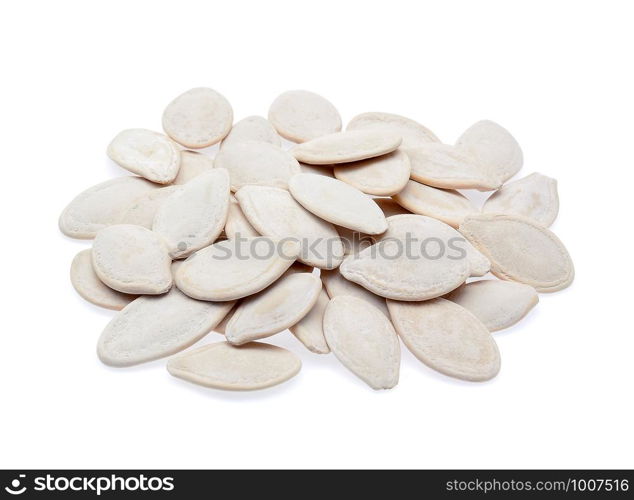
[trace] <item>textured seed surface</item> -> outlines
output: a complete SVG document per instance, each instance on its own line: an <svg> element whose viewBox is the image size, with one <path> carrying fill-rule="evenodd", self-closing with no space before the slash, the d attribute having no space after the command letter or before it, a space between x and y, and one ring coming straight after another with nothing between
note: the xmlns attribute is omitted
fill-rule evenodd
<svg viewBox="0 0 634 500"><path fill-rule="evenodd" d="M230 197L229 209L227 219L225 226L225 233L228 239L234 239L239 235L247 238L260 236L257 230L253 227L245 216L236 198L232 194Z"/></svg>
<svg viewBox="0 0 634 500"><path fill-rule="evenodd" d="M304 163L318 165L335 164L358 161L383 155L396 150L401 144L401 136L392 132L381 130L357 130L348 132L342 132L326 135L298 145L291 150L296 159Z"/></svg>
<svg viewBox="0 0 634 500"><path fill-rule="evenodd" d="M227 146L218 153L214 161L215 167L224 168L229 172L232 191L236 191L246 185L263 185L287 189L290 177L300 172L299 163L289 153L274 145L256 141L247 141Z"/></svg>
<svg viewBox="0 0 634 500"><path fill-rule="evenodd" d="M419 182L430 186L447 189L466 189L491 190L499 188L502 181L488 168L453 146L439 143L430 143L405 150L411 162L411 178Z"/></svg>
<svg viewBox="0 0 634 500"><path fill-rule="evenodd" d="M529 218L545 227L549 227L553 223L557 216L559 208L559 203L556 180L538 173L533 173L526 177L506 184L492 195L484 204L482 211L486 213L492 213L521 216Z"/></svg>
<svg viewBox="0 0 634 500"><path fill-rule="evenodd" d="M359 285L344 278L338 268L330 271L322 271L320 275L325 288L330 298L334 298L340 296L353 296L358 298L364 300L378 309L387 317L389 317L385 298L378 296Z"/></svg>
<svg viewBox="0 0 634 500"><path fill-rule="evenodd" d="M251 225L262 235L277 239L290 238L297 239L302 245L301 261L312 266L327 269L338 267L343 258L343 246L340 241L337 231L333 225L309 212L293 198L289 192L283 189L263 186L245 186L236 192L236 197L245 216Z"/></svg>
<svg viewBox="0 0 634 500"><path fill-rule="evenodd" d="M173 194L177 188L176 186L167 186L162 188L149 191L138 198L124 211L119 222L122 224L129 224L138 225L152 230L154 219L158 210L167 197Z"/></svg>
<svg viewBox="0 0 634 500"><path fill-rule="evenodd" d="M73 260L70 273L71 283L80 296L89 302L98 306L114 310L121 310L137 296L122 293L112 289L103 283L96 274L93 268L91 250L87 249L78 253Z"/></svg>
<svg viewBox="0 0 634 500"><path fill-rule="evenodd" d="M258 294L245 299L238 307L227 325L225 334L228 341L236 345L263 338L285 330L299 321L311 310L317 300L322 287L320 279L313 274L305 273L292 273L286 275Z"/></svg>
<svg viewBox="0 0 634 500"><path fill-rule="evenodd" d="M178 185L186 183L198 175L214 167L214 159L208 155L194 151L182 150L180 153L180 168L178 174L172 184Z"/></svg>
<svg viewBox="0 0 634 500"><path fill-rule="evenodd" d="M227 240L215 243L193 254L181 265L175 277L175 282L178 288L189 296L200 300L221 301L233 300L257 293L278 279L291 265L300 252L299 243L291 241L281 242L263 237L235 240Z"/></svg>
<svg viewBox="0 0 634 500"><path fill-rule="evenodd" d="M175 144L162 134L147 129L128 129L119 133L108 146L107 153L110 158L122 167L151 181L162 184L171 183L177 176L180 164L180 152Z"/></svg>
<svg viewBox="0 0 634 500"><path fill-rule="evenodd" d="M305 208L317 216L331 223L368 234L381 234L387 229L387 223L381 210L372 199L360 191L336 179L318 175L301 173L294 176L289 182L289 189L293 197Z"/></svg>
<svg viewBox="0 0 634 500"><path fill-rule="evenodd" d="M340 296L330 300L324 315L324 332L329 347L342 364L374 389L390 389L398 383L400 364L400 347L396 333L388 318L368 302L352 296Z"/></svg>
<svg viewBox="0 0 634 500"><path fill-rule="evenodd" d="M100 279L109 287L124 293L153 295L167 292L172 285L171 262L167 248L160 236L153 232L140 226L123 224L108 227L100 231L95 238L92 251L92 258L94 270Z"/></svg>
<svg viewBox="0 0 634 500"><path fill-rule="evenodd" d="M538 295L534 288L526 284L497 280L480 280L463 285L449 294L445 298L460 305L468 310L473 314L492 332L507 328L515 324L523 318L539 301Z"/></svg>
<svg viewBox="0 0 634 500"><path fill-rule="evenodd" d="M164 130L172 139L186 147L195 149L210 146L220 141L229 133L233 120L233 112L230 104L220 93L208 88L194 88L175 98L165 109L162 120Z"/></svg>
<svg viewBox="0 0 634 500"><path fill-rule="evenodd" d="M490 170L500 182L504 182L514 176L521 168L523 164L523 152L515 139L507 130L496 123L488 120L484 120L476 123L466 130L456 142L456 148Z"/></svg>
<svg viewBox="0 0 634 500"><path fill-rule="evenodd" d="M362 129L387 130L402 137L402 145L406 148L414 147L431 142L439 142L439 139L428 129L415 121L405 117L390 113L376 112L368 112L355 116L349 123L346 130L358 130Z"/></svg>
<svg viewBox="0 0 634 500"><path fill-rule="evenodd" d="M86 239L94 238L98 231L108 226L119 223L128 207L141 196L153 190L158 189L157 185L139 177L129 176L123 176L98 184L77 195L64 210L60 216L59 223L60 230L66 235L73 238Z"/></svg>
<svg viewBox="0 0 634 500"><path fill-rule="evenodd" d="M326 341L323 330L323 320L326 308L330 299L326 291L322 288L314 305L307 315L293 325L288 328L295 336L307 349L316 354L326 354L331 351Z"/></svg>
<svg viewBox="0 0 634 500"><path fill-rule="evenodd" d="M401 192L393 196L394 201L413 213L430 216L440 220L454 227L458 227L464 218L468 215L479 212L477 208L473 206L469 200L457 191L440 189L432 187L410 180Z"/></svg>
<svg viewBox="0 0 634 500"><path fill-rule="evenodd" d="M406 303L388 300L388 307L395 329L409 350L421 361L431 368L449 376L472 381L483 381L491 379L500 371L500 358L497 346L492 336L480 320L460 305L441 298L436 299L415 303Z"/></svg>
<svg viewBox="0 0 634 500"><path fill-rule="evenodd" d="M213 243L223 230L228 215L230 190L229 185L229 176L226 170L219 168L214 168L194 178L186 184L179 186L175 192L161 204L154 219L153 230L164 239L172 258L185 258L193 252Z"/></svg>
<svg viewBox="0 0 634 500"><path fill-rule="evenodd" d="M335 107L323 97L315 93L303 90L294 90L285 92L276 98L269 109L269 120L280 134L287 139L296 142L304 142L325 135L341 131L341 118Z"/></svg>
<svg viewBox="0 0 634 500"><path fill-rule="evenodd" d="M115 366L128 366L150 361L174 354L192 345L208 333L220 322L233 306L231 302L216 303L192 300L174 287L168 293L158 296L148 296L140 297L128 305L112 319L103 332L98 343L98 356L105 364Z"/></svg>
<svg viewBox="0 0 634 500"><path fill-rule="evenodd" d="M410 162L407 154L399 149L389 154L356 162L341 164L333 169L336 178L368 194L383 196L391 196L401 191L408 182L410 175Z"/></svg>
<svg viewBox="0 0 634 500"><path fill-rule="evenodd" d="M515 216L488 214L467 217L460 227L460 231L479 250L490 259L492 273L502 279L523 283L533 286L538 292L553 292L565 288L571 284L574 278L574 268L571 258L563 244L556 235L549 230L528 219Z"/></svg>
<svg viewBox="0 0 634 500"><path fill-rule="evenodd" d="M224 138L221 144L221 148L231 145L247 141L257 141L269 143L279 147L281 146L281 140L279 135L269 121L262 117L258 116L249 116L234 124L228 135Z"/></svg>

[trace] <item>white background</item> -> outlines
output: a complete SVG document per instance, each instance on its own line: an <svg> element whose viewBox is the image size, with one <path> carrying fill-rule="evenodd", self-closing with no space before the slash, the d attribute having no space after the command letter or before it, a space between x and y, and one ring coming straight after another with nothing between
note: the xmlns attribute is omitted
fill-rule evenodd
<svg viewBox="0 0 634 500"><path fill-rule="evenodd" d="M634 331L632 324L632 207L634 118L632 59L634 35L630 2L327 1L179 2L12 2L0 15L2 178L2 327L0 333L0 467L158 467L162 468L305 467L633 467L632 406ZM414 117L450 144L467 127L479 119L490 118L509 128L523 147L526 163L520 177L536 170L559 180L561 211L553 229L566 244L576 264L577 280L567 291L543 296L537 308L517 327L495 334L502 356L501 374L484 385L461 382L433 373L403 348L400 384L392 391L373 392L330 356L309 354L288 332L270 339L302 356L303 370L295 379L279 387L256 393L231 393L202 389L170 377L162 361L126 370L105 368L95 356L96 339L113 314L80 300L69 283L69 267L74 254L90 244L61 236L56 218L75 193L123 172L106 158L105 149L112 136L127 127L160 129L161 111L174 96L194 86L209 86L223 93L233 105L236 120L251 114L265 115L272 100L284 90L306 88L324 95L338 107L345 122L364 111L387 111ZM220 340L214 333L202 342Z"/></svg>

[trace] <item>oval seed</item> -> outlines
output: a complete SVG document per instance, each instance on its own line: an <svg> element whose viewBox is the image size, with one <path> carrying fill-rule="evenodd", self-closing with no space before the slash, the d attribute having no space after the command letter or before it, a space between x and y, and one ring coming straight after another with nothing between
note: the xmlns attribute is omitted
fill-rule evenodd
<svg viewBox="0 0 634 500"><path fill-rule="evenodd" d="M281 140L279 135L269 121L262 117L258 116L249 116L234 124L229 133L223 140L220 147L222 148L234 144L247 141L257 141L269 143L279 147L281 146Z"/></svg>
<svg viewBox="0 0 634 500"><path fill-rule="evenodd" d="M168 293L158 296L148 296L140 297L128 305L110 321L102 333L98 343L98 355L102 362L111 366L129 366L150 361L174 354L192 345L206 335L220 322L233 306L232 302L214 303L194 300L188 297L174 287Z"/></svg>
<svg viewBox="0 0 634 500"><path fill-rule="evenodd" d="M156 214L152 230L164 238L172 259L185 258L193 252L213 243L223 230L227 217L229 206L229 176L226 170L219 168L215 168L196 177L184 185L178 187L176 192L164 201Z"/></svg>
<svg viewBox="0 0 634 500"><path fill-rule="evenodd" d="M387 317L389 317L385 298L376 295L365 288L344 278L338 268L333 270L325 270L321 272L320 276L330 298L334 298L340 296L353 296L358 298L364 300L378 309Z"/></svg>
<svg viewBox="0 0 634 500"><path fill-rule="evenodd" d="M351 163L342 164L334 168L334 174L336 178L368 194L384 196L390 196L398 193L404 188L410 178L410 164L408 155L399 149L391 153L378 157Z"/></svg>
<svg viewBox="0 0 634 500"><path fill-rule="evenodd" d="M263 338L285 330L299 321L311 310L318 298L322 285L319 278L309 273L293 273L285 276L263 291L256 295L245 299L238 307L227 325L225 335L229 342L236 345Z"/></svg>
<svg viewBox="0 0 634 500"><path fill-rule="evenodd" d="M176 186L168 186L150 191L141 196L132 203L123 213L119 223L124 224L129 224L138 225L146 228L151 229L153 224L156 213L164 201L177 189Z"/></svg>
<svg viewBox="0 0 634 500"><path fill-rule="evenodd" d="M120 224L105 228L98 232L95 238L92 251L93 267L100 280L111 288L124 293L153 295L167 292L172 285L171 262L167 249L161 237L149 230L140 226L125 224Z"/></svg>
<svg viewBox="0 0 634 500"><path fill-rule="evenodd" d="M96 274L93 268L91 250L87 249L78 253L73 260L70 273L71 283L80 296L89 302L98 306L114 310L120 310L136 298L136 296L122 293L112 289L103 283Z"/></svg>
<svg viewBox="0 0 634 500"><path fill-rule="evenodd" d="M139 177L123 176L95 185L76 196L63 211L59 220L59 229L66 235L73 238L86 239L94 238L98 231L108 226L119 223L128 207L141 196L155 189L160 189L157 185Z"/></svg>
<svg viewBox="0 0 634 500"><path fill-rule="evenodd" d="M549 227L553 223L557 216L559 208L559 203L556 180L538 173L533 173L521 179L506 184L492 195L484 204L482 211L486 213L493 213L526 217L545 227Z"/></svg>
<svg viewBox="0 0 634 500"><path fill-rule="evenodd" d="M414 148L410 148L405 150L410 159L412 179L430 186L446 189L476 189L485 191L499 188L502 182L487 168L453 146L439 143L429 143Z"/></svg>
<svg viewBox="0 0 634 500"><path fill-rule="evenodd" d="M475 247L483 253L491 261L491 272L502 279L528 284L540 292L552 292L560 290L570 285L574 278L574 266L566 248L556 235L549 230L528 219L515 216L488 214L466 217L459 229Z"/></svg>
<svg viewBox="0 0 634 500"><path fill-rule="evenodd" d="M320 268L329 269L339 266L343 258L343 246L333 225L307 211L294 199L288 191L277 188L262 186L245 186L236 192L236 197L245 216L254 228L262 235L277 239L290 238L298 240L302 246L301 261L309 265Z"/></svg>
<svg viewBox="0 0 634 500"><path fill-rule="evenodd" d="M227 146L218 153L214 163L216 167L225 168L229 173L231 181L231 190L236 191L245 185L263 185L287 189L290 177L300 172L299 164L289 153L274 145L262 142L252 141L247 141Z"/></svg>
<svg viewBox="0 0 634 500"><path fill-rule="evenodd" d="M468 310L473 314L492 332L507 328L515 324L525 316L539 301L538 294L534 288L526 284L497 280L480 280L463 285L444 297L460 305Z"/></svg>
<svg viewBox="0 0 634 500"><path fill-rule="evenodd" d="M326 308L330 300L328 295L322 287L315 303L310 312L295 324L289 327L294 336L310 351L317 354L326 354L331 351L326 341L323 330L323 320Z"/></svg>
<svg viewBox="0 0 634 500"><path fill-rule="evenodd" d="M521 148L513 136L505 129L493 121L485 120L476 123L466 130L456 142L456 148L486 168L502 183L514 176L521 169L523 162L523 156Z"/></svg>
<svg viewBox="0 0 634 500"><path fill-rule="evenodd" d="M247 219L244 214L236 198L231 194L227 220L225 226L225 233L228 239L233 239L239 236L248 238L252 237L256 237L260 235Z"/></svg>
<svg viewBox="0 0 634 500"><path fill-rule="evenodd" d="M211 388L227 390L254 390L267 388L284 382L296 375L301 368L301 362L298 357L289 351L280 347L256 342L237 347L225 342L218 342L200 347L172 358L168 361L167 368L171 375L196 384Z"/></svg>
<svg viewBox="0 0 634 500"><path fill-rule="evenodd" d="M396 134L402 137L402 146L407 148L414 147L431 142L440 142L434 133L422 125L411 119L395 114L379 112L368 112L355 116L349 123L346 130L359 130L364 129L387 130Z"/></svg>
<svg viewBox="0 0 634 500"><path fill-rule="evenodd" d="M221 140L229 133L233 120L233 112L230 104L220 93L208 88L194 88L175 98L166 108L163 114L162 121L163 127L168 136L183 146L194 149L202 148L213 145Z"/></svg>
<svg viewBox="0 0 634 500"><path fill-rule="evenodd" d="M293 176L289 182L289 189L293 197L305 208L317 216L331 223L368 234L381 234L387 229L387 223L381 210L369 197L360 191L336 179L318 175L301 173Z"/></svg>
<svg viewBox="0 0 634 500"><path fill-rule="evenodd" d="M300 247L298 243L290 240L282 242L263 237L257 238L242 238L234 240L226 240L215 243L191 255L180 267L175 277L176 286L186 294L199 300L222 301L233 300L257 293L278 279L291 265L300 253Z"/></svg>
<svg viewBox="0 0 634 500"><path fill-rule="evenodd" d="M153 182L164 184L171 183L177 176L180 165L180 152L175 144L162 134L147 129L129 129L121 132L114 138L108 147L107 152L108 156L120 166Z"/></svg>
<svg viewBox="0 0 634 500"><path fill-rule="evenodd" d="M276 98L269 109L269 120L278 132L288 140L296 142L303 142L341 130L341 118L335 107L326 99L315 93L303 90L286 91Z"/></svg>
<svg viewBox="0 0 634 500"><path fill-rule="evenodd" d="M383 155L396 150L401 144L401 139L399 135L381 130L358 130L347 132L340 132L319 137L296 146L290 151L298 161L315 165L335 164L358 161Z"/></svg>
<svg viewBox="0 0 634 500"><path fill-rule="evenodd" d="M491 379L500 371L500 356L495 340L483 324L471 313L459 305L442 298L435 299L416 303L407 303L388 300L388 307L395 329L409 350L421 361L431 368L449 376L471 381L483 381Z"/></svg>
<svg viewBox="0 0 634 500"><path fill-rule="evenodd" d="M193 151L183 150L179 153L181 155L179 172L172 184L177 185L185 184L198 175L214 167L214 162L213 158L205 154Z"/></svg>
<svg viewBox="0 0 634 500"><path fill-rule="evenodd" d="M464 218L468 215L479 212L477 208L473 206L469 200L457 191L440 189L432 187L410 180L402 191L392 197L398 204L416 214L431 216L454 227L458 227Z"/></svg>
<svg viewBox="0 0 634 500"><path fill-rule="evenodd" d="M325 312L323 328L329 347L342 364L374 389L390 389L398 383L400 364L400 347L396 333L388 318L377 309L365 301L353 296L340 296L330 300Z"/></svg>

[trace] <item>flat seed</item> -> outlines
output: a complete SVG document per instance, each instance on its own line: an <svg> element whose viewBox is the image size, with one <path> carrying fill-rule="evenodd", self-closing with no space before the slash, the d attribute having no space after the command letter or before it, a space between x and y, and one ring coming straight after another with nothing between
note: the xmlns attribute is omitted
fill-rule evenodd
<svg viewBox="0 0 634 500"><path fill-rule="evenodd" d="M119 133L108 146L107 153L110 158L120 166L153 182L161 184L169 184L175 179L178 173L180 164L180 152L175 144L162 134L147 129L128 129Z"/></svg>
<svg viewBox="0 0 634 500"><path fill-rule="evenodd" d="M211 388L227 390L253 390L262 389L277 385L288 380L297 374L301 368L301 362L298 357L289 351L280 347L256 342L237 347L225 342L219 342L200 347L172 358L168 361L167 368L171 375L196 384Z"/></svg>
<svg viewBox="0 0 634 500"><path fill-rule="evenodd" d="M548 227L553 223L557 216L559 208L559 203L556 180L538 173L533 173L521 179L506 184L492 195L484 204L482 212L522 216L533 220L544 227Z"/></svg>
<svg viewBox="0 0 634 500"><path fill-rule="evenodd" d="M300 321L312 308L316 302L322 287L320 279L313 274L305 273L293 273L285 276L266 289L254 296L246 298L238 307L227 325L225 335L228 341L234 345L238 345L273 335L286 329Z"/></svg>
<svg viewBox="0 0 634 500"><path fill-rule="evenodd" d="M368 194L383 196L390 196L398 193L404 188L410 178L410 164L408 156L400 149L382 156L356 162L341 164L333 169L336 178Z"/></svg>
<svg viewBox="0 0 634 500"><path fill-rule="evenodd" d="M230 104L220 93L208 88L194 88L175 98L166 108L163 114L162 123L165 131L173 140L186 147L194 149L203 148L215 144L221 140L229 133L233 120L233 112Z"/></svg>
<svg viewBox="0 0 634 500"><path fill-rule="evenodd" d="M98 232L94 241L92 252L93 267L100 280L111 288L124 293L153 295L167 292L172 285L171 262L167 248L159 235L141 226L122 224L105 228Z"/></svg>
<svg viewBox="0 0 634 500"><path fill-rule="evenodd" d="M289 153L274 145L256 141L247 141L227 146L218 153L214 163L216 167L227 169L230 175L232 191L236 191L246 185L263 185L287 189L290 177L300 172L299 164Z"/></svg>
<svg viewBox="0 0 634 500"><path fill-rule="evenodd" d="M121 219L118 223L125 224L129 224L138 225L152 230L152 228L155 216L158 210L167 197L174 193L177 188L176 186L167 186L162 188L150 191L142 195L131 204L126 211L123 212Z"/></svg>
<svg viewBox="0 0 634 500"><path fill-rule="evenodd" d="M294 147L291 152L298 161L315 165L335 164L358 161L383 155L396 150L401 144L401 137L397 134L380 130L358 130L347 132L340 132L322 136Z"/></svg>
<svg viewBox="0 0 634 500"><path fill-rule="evenodd" d="M171 258L185 258L193 252L211 244L217 239L224 227L228 215L230 193L229 184L229 176L226 170L219 168L215 168L196 177L187 183L178 187L176 191L162 203L155 216L153 227L153 231L165 239Z"/></svg>
<svg viewBox="0 0 634 500"><path fill-rule="evenodd" d="M379 112L368 112L355 116L349 123L346 130L359 130L364 129L387 130L396 134L402 137L402 145L407 148L414 147L431 142L440 142L434 133L422 125L411 119L395 114Z"/></svg>
<svg viewBox="0 0 634 500"><path fill-rule="evenodd" d="M335 107L326 99L315 93L303 90L286 91L276 98L269 109L269 120L280 134L288 140L296 142L303 142L341 130L341 118Z"/></svg>
<svg viewBox="0 0 634 500"><path fill-rule="evenodd" d="M262 235L277 239L290 238L298 240L302 246L301 261L315 267L329 269L339 266L343 258L343 247L338 234L334 226L303 208L286 190L277 188L262 186L245 186L236 192L236 197L245 216L253 227Z"/></svg>
<svg viewBox="0 0 634 500"><path fill-rule="evenodd" d="M278 279L291 265L299 254L300 250L299 243L292 241L281 242L260 236L259 238L242 238L238 240L227 240L215 243L191 255L180 267L175 277L176 286L188 296L201 300L220 301L233 300L257 293Z"/></svg>
<svg viewBox="0 0 634 500"><path fill-rule="evenodd" d="M521 148L515 139L507 130L496 123L488 120L484 120L476 123L466 130L456 142L456 149L469 156L493 173L499 182L504 182L512 177L521 169L523 162L523 156Z"/></svg>
<svg viewBox="0 0 634 500"><path fill-rule="evenodd" d="M486 167L480 164L469 156L453 146L439 143L429 143L413 148L405 149L411 164L411 178L421 183L438 188L449 189L476 189L485 191L496 189L501 185L501 181Z"/></svg>
<svg viewBox="0 0 634 500"><path fill-rule="evenodd" d="M415 303L406 303L388 300L388 307L395 329L409 350L421 361L431 368L449 376L471 381L483 381L491 379L499 372L500 358L497 346L491 334L475 316L459 305L441 298Z"/></svg>
<svg viewBox="0 0 634 500"><path fill-rule="evenodd" d="M98 306L114 310L121 310L137 296L122 293L114 290L104 284L99 278L93 269L91 251L89 248L78 253L73 260L70 273L71 283L80 296L89 302Z"/></svg>
<svg viewBox="0 0 634 500"><path fill-rule="evenodd" d="M338 269L327 271L322 271L320 276L328 295L331 299L340 296L353 296L365 301L380 310L387 317L389 317L385 298L376 295L363 287L344 278Z"/></svg>
<svg viewBox="0 0 634 500"><path fill-rule="evenodd" d="M258 116L249 116L234 124L230 132L223 140L220 147L222 148L234 144L247 141L257 141L269 143L279 147L281 146L281 140L279 135L269 121L262 117Z"/></svg>
<svg viewBox="0 0 634 500"><path fill-rule="evenodd" d="M289 182L289 189L292 195L304 208L323 219L337 225L368 234L381 234L387 229L387 223L381 210L369 197L360 191L336 179L318 175L301 173L293 176Z"/></svg>
<svg viewBox="0 0 634 500"><path fill-rule="evenodd" d="M81 193L72 200L62 213L59 220L59 228L66 236L82 239L93 239L98 231L108 226L119 223L128 207L141 196L154 189L158 189L157 185L139 177L129 176L123 176L98 184Z"/></svg>
<svg viewBox="0 0 634 500"><path fill-rule="evenodd" d="M244 214L236 198L231 194L230 199L229 210L225 227L225 233L228 239L233 239L239 236L248 238L252 237L256 237L260 235L247 219Z"/></svg>
<svg viewBox="0 0 634 500"><path fill-rule="evenodd" d="M457 191L440 189L432 187L410 180L401 192L393 196L394 201L408 210L416 214L431 216L444 222L454 227L458 227L465 217L478 212L477 208L473 206L469 200Z"/></svg>
<svg viewBox="0 0 634 500"><path fill-rule="evenodd" d="M323 330L323 320L326 308L330 300L329 296L324 289L321 289L317 300L310 312L295 324L289 327L290 330L297 339L310 351L317 354L326 354L331 351L326 341Z"/></svg>
<svg viewBox="0 0 634 500"><path fill-rule="evenodd" d="M181 156L179 172L172 184L177 185L185 184L198 175L214 167L214 162L213 158L205 154L193 151L183 150L180 153Z"/></svg>
<svg viewBox="0 0 634 500"><path fill-rule="evenodd" d="M140 297L128 305L109 322L98 341L98 356L105 364L113 366L129 366L154 360L174 354L192 345L206 335L220 322L233 306L232 302L214 303L194 300L188 297L174 287L168 293L158 296L148 296Z"/></svg>
<svg viewBox="0 0 634 500"><path fill-rule="evenodd" d="M538 295L534 288L526 284L497 280L482 280L469 283L458 288L449 294L445 298L460 305L468 310L478 318L490 332L497 331L510 327L522 319L539 301Z"/></svg>
<svg viewBox="0 0 634 500"><path fill-rule="evenodd" d="M475 247L483 253L491 261L491 272L501 279L520 282L532 286L539 292L552 292L560 290L570 285L574 278L574 266L566 248L556 235L549 230L528 219L515 216L488 214L466 217L459 229Z"/></svg>
<svg viewBox="0 0 634 500"><path fill-rule="evenodd" d="M396 333L388 318L368 302L352 296L340 296L330 300L325 312L323 328L329 347L342 364L374 389L390 389L398 383L400 364L400 347Z"/></svg>

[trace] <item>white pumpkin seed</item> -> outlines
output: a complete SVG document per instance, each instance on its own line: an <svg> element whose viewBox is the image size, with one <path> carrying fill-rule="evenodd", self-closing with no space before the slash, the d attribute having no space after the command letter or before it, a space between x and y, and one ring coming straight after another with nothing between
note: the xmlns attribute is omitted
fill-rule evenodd
<svg viewBox="0 0 634 500"><path fill-rule="evenodd" d="M154 219L158 210L162 204L177 188L176 186L167 186L162 188L149 191L138 198L123 212L121 219L118 223L123 224L129 224L138 225L152 230Z"/></svg>
<svg viewBox="0 0 634 500"><path fill-rule="evenodd" d="M200 300L221 301L233 300L257 293L278 279L291 265L300 253L299 243L289 240L282 242L263 237L257 238L244 238L217 242L191 255L180 267L175 277L176 286L187 295Z"/></svg>
<svg viewBox="0 0 634 500"><path fill-rule="evenodd" d="M475 247L483 253L491 261L491 272L502 279L528 284L540 292L552 292L560 290L570 285L574 278L574 265L564 245L554 233L529 219L515 216L488 214L466 217L459 229Z"/></svg>
<svg viewBox="0 0 634 500"><path fill-rule="evenodd" d="M215 144L221 140L229 133L233 120L233 112L230 104L220 93L208 88L194 88L175 98L165 109L162 119L163 128L169 137L183 146L194 149L203 148Z"/></svg>
<svg viewBox="0 0 634 500"><path fill-rule="evenodd" d="M322 281L330 298L334 298L340 296L353 296L366 301L373 306L380 310L387 317L389 317L385 298L376 295L363 287L344 278L338 268L333 270L322 271L320 275Z"/></svg>
<svg viewBox="0 0 634 500"><path fill-rule="evenodd" d="M485 213L492 213L522 216L533 220L544 227L548 227L553 223L557 216L559 208L559 203L556 180L538 173L533 173L521 179L506 184L492 195L485 203L482 210Z"/></svg>
<svg viewBox="0 0 634 500"><path fill-rule="evenodd" d="M410 178L410 162L407 154L399 149L389 154L356 162L341 164L333 169L336 178L368 194L383 196L390 196L398 193L404 188Z"/></svg>
<svg viewBox="0 0 634 500"><path fill-rule="evenodd" d="M214 167L214 162L213 158L205 154L187 150L182 150L180 153L180 167L179 172L172 184L177 185L185 184L198 175Z"/></svg>
<svg viewBox="0 0 634 500"><path fill-rule="evenodd" d="M268 118L279 134L291 141L298 142L304 142L328 134L340 131L342 126L340 114L331 103L320 95L304 90L286 91L276 98L270 107Z"/></svg>
<svg viewBox="0 0 634 500"><path fill-rule="evenodd" d="M172 358L168 361L167 368L171 375L196 384L211 388L226 390L253 390L262 389L277 385L288 380L297 374L301 368L301 362L298 357L289 351L280 347L256 342L237 347L225 342L218 342L200 347Z"/></svg>
<svg viewBox="0 0 634 500"><path fill-rule="evenodd" d="M229 206L229 176L226 170L218 167L201 174L182 186L162 203L156 214L153 225L153 231L165 239L171 258L185 258L193 252L213 243L223 230L227 217Z"/></svg>
<svg viewBox="0 0 634 500"><path fill-rule="evenodd" d="M256 229L252 226L245 216L236 198L231 194L227 220L225 226L225 232L228 239L233 239L239 236L247 238L256 237L260 235Z"/></svg>
<svg viewBox="0 0 634 500"><path fill-rule="evenodd" d="M310 351L317 354L326 354L331 351L326 341L323 330L323 320L326 308L330 300L328 295L324 289L321 289L316 302L308 314L295 324L289 327L290 330L297 339Z"/></svg>
<svg viewBox="0 0 634 500"><path fill-rule="evenodd" d="M401 145L401 137L397 134L380 130L358 130L347 132L339 132L323 136L295 146L291 151L295 158L301 162L316 165L335 164L358 161L383 155L396 150Z"/></svg>
<svg viewBox="0 0 634 500"><path fill-rule="evenodd" d="M70 273L71 283L80 296L89 302L98 306L114 310L121 310L137 296L122 293L112 289L103 283L99 278L93 269L91 251L89 248L78 253L72 261Z"/></svg>
<svg viewBox="0 0 634 500"><path fill-rule="evenodd" d="M292 177L289 182L289 189L292 195L304 208L323 219L337 225L368 234L381 234L387 229L387 223L381 210L369 197L360 191L336 179L318 175L301 173Z"/></svg>
<svg viewBox="0 0 634 500"><path fill-rule="evenodd" d="M254 296L246 298L238 307L227 325L225 335L229 342L236 345L267 337L285 330L299 321L311 310L318 298L322 285L319 278L312 274L306 273L292 273L283 277L266 289Z"/></svg>
<svg viewBox="0 0 634 500"><path fill-rule="evenodd" d="M500 360L498 348L492 336L480 320L460 305L441 298L415 303L407 303L388 300L388 307L395 329L409 350L421 361L431 368L449 376L471 381L483 381L491 379L499 372Z"/></svg>
<svg viewBox="0 0 634 500"><path fill-rule="evenodd" d="M343 246L333 225L307 211L293 198L289 192L283 189L264 186L245 186L236 192L236 197L245 216L253 227L262 235L277 239L290 238L298 239L302 246L302 252L299 257L302 262L315 267L327 269L338 267L343 259Z"/></svg>
<svg viewBox="0 0 634 500"><path fill-rule="evenodd" d="M400 347L396 333L388 318L376 308L365 301L353 296L340 296L330 300L325 312L323 328L328 345L332 351L342 364L374 389L388 389L397 385L399 376L400 362Z"/></svg>
<svg viewBox="0 0 634 500"><path fill-rule="evenodd" d="M124 293L153 295L167 292L172 285L171 262L166 245L159 235L141 226L125 224L120 224L107 227L98 232L95 238L92 251L92 259L94 270L101 281L111 288Z"/></svg>
<svg viewBox="0 0 634 500"><path fill-rule="evenodd" d="M364 129L387 130L396 134L402 137L402 146L407 148L414 147L431 142L440 142L434 133L422 125L411 119L395 114L379 112L367 112L356 116L350 121L346 129L347 131Z"/></svg>
<svg viewBox="0 0 634 500"><path fill-rule="evenodd" d="M534 288L526 284L497 280L480 280L463 285L444 297L460 305L468 310L473 314L492 332L507 328L515 324L525 316L539 301L538 295Z"/></svg>
<svg viewBox="0 0 634 500"><path fill-rule="evenodd" d="M220 147L222 148L234 144L247 141L257 141L269 143L279 147L281 146L281 140L279 135L269 121L262 117L258 116L249 116L234 124L229 133L223 140Z"/></svg>
<svg viewBox="0 0 634 500"><path fill-rule="evenodd" d="M174 354L192 345L206 335L220 322L233 306L231 302L216 303L192 300L174 287L168 293L158 296L146 296L137 298L116 315L105 328L98 342L98 356L105 364L113 366L129 366L154 360Z"/></svg>

